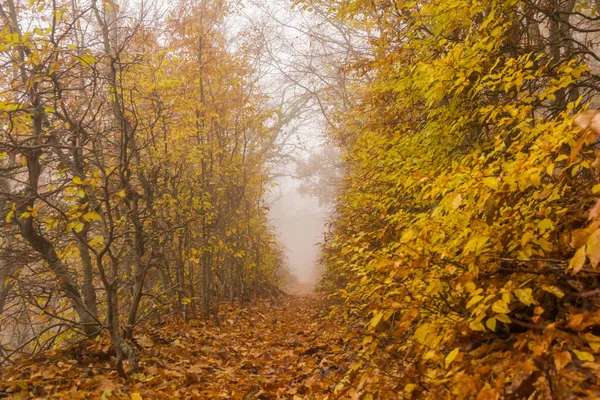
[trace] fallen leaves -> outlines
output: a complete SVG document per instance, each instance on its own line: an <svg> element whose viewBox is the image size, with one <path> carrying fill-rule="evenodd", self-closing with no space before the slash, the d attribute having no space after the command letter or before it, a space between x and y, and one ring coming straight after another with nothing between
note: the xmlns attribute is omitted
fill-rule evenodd
<svg viewBox="0 0 600 400"><path fill-rule="evenodd" d="M573 352L579 360L583 361L594 362L595 360L594 356L591 353L584 351L573 350Z"/></svg>
<svg viewBox="0 0 600 400"><path fill-rule="evenodd" d="M315 312L321 308L321 301L315 295L298 297L292 296L282 298L278 304L263 301L249 308L222 306L222 320L227 322L220 327L214 323L195 320L188 323L176 320L140 327L141 334L135 338L136 344L142 348L141 371L126 382L113 371L108 338L85 342L85 346L75 345L59 352L42 354L38 359L26 360L4 369L0 386L0 398L3 394L13 398L29 398L33 396L48 396L58 399L129 399L134 400L172 398L207 399L327 399L349 366L349 356L341 346L344 330L330 321L316 318Z"/></svg>
<svg viewBox="0 0 600 400"><path fill-rule="evenodd" d="M453 350L446 356L445 361L445 368L448 368L450 365L456 358L459 353L460 348L456 348Z"/></svg>
<svg viewBox="0 0 600 400"><path fill-rule="evenodd" d="M127 381L119 377L112 367L108 338L85 342L59 351L45 353L34 359L26 359L3 370L0 394L13 398L49 397L55 399L118 399L137 400L177 398L192 399L300 400L367 399L371 398L392 399L419 398L427 394L430 398L445 398L446 389L476 396L482 393L498 399L498 392L520 399L548 385L543 370L560 372L562 385L582 396L593 392L591 377L600 370L596 361L600 338L586 330L600 324L600 314L578 314L571 317L566 328L580 333L576 335L557 329L513 335L511 340L483 343L475 336L457 337L448 341L444 351L429 350L420 362L415 357L419 348L430 348L440 342L439 326L427 323L406 331L405 339L393 344L379 330L370 330L370 322L379 312L363 320L328 318L322 300L315 296L287 296L275 303L261 301L250 307L222 305L221 327L211 321L170 319L140 327L135 343L142 348L141 370ZM502 334L512 320L495 320L504 313L479 322L491 331ZM514 292L521 303L529 303L530 293L525 290ZM570 386L583 378L588 380L585 387ZM362 334L371 331L369 337Z"/></svg>

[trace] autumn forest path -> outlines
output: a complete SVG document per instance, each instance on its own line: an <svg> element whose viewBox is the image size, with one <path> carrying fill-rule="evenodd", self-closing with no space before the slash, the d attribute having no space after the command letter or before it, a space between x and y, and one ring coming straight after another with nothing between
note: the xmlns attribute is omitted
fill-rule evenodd
<svg viewBox="0 0 600 400"><path fill-rule="evenodd" d="M0 392L15 398L28 398L27 394L55 398L109 398L146 399L170 398L205 399L321 399L332 398L333 389L351 362L351 356L344 351L343 328L321 317L327 312L317 295L292 296L288 295L242 308L223 305L221 310L220 327L213 321L194 320L187 323L180 320L170 320L154 327L137 337L136 342L143 350L140 374L134 374L128 382L121 379L110 367L110 345L106 339L68 348L58 353L49 353L20 365L5 369L6 382L0 384Z"/></svg>

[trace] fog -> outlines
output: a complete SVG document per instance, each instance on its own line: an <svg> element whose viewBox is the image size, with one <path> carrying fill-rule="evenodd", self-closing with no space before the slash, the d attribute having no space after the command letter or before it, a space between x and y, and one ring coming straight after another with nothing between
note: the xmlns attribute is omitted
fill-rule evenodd
<svg viewBox="0 0 600 400"><path fill-rule="evenodd" d="M273 191L273 198L270 212L273 224L279 234L279 239L286 251L289 269L298 279L300 283L311 284L315 283L318 277L317 263L319 252L318 242L322 239L329 208L320 206L318 200L312 196L303 196L298 192L299 182L292 177L278 178L278 185Z"/></svg>
<svg viewBox="0 0 600 400"><path fill-rule="evenodd" d="M322 240L340 170L336 165L336 151L328 146L326 131L330 122L326 116L329 106L325 98L339 98L339 89L344 87L344 75L337 67L340 57L346 57L342 47L347 38L340 37L336 28L329 25L323 15L303 11L301 7L294 8L289 0L249 0L238 7L226 25L235 45L239 39L242 47L251 36L250 44L257 49L254 65L262 91L271 99L272 105L278 112L273 121L273 128L278 131L269 165L275 183L265 198L270 208L270 219L279 237L279 241L286 252L289 271L297 277L300 283L313 285L318 279L318 268L319 244Z"/></svg>

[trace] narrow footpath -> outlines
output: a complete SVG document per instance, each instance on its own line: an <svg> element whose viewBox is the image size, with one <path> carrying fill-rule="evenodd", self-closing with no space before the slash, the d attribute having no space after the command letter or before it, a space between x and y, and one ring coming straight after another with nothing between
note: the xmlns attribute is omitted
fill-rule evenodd
<svg viewBox="0 0 600 400"><path fill-rule="evenodd" d="M2 372L3 380L0 384L0 397L19 398L96 399L161 399L172 398L195 399L332 399L335 386L342 378L355 355L346 351L342 328L322 318L325 311L319 298L315 295L293 296L289 295L255 304L245 308L222 306L220 327L213 321L191 321L187 323L177 319L167 320L151 329L141 330L150 333L137 336L136 342L142 350L141 370L127 381L119 377L111 367L111 349L107 339L83 342L55 352L49 352L6 369Z"/></svg>

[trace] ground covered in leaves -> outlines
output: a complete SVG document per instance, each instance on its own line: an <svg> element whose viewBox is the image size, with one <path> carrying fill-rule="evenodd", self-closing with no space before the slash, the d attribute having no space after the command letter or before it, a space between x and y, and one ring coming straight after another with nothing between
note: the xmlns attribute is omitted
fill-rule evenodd
<svg viewBox="0 0 600 400"><path fill-rule="evenodd" d="M5 368L0 376L0 397L19 398L45 397L66 399L95 398L159 399L164 398L213 399L220 398L245 399L321 399L334 398L333 392L356 355L346 350L350 344L343 336L346 330L321 317L326 311L318 297L313 295L283 296L276 300L263 301L245 308L222 305L220 326L214 321L167 319L137 336L136 341L142 352L141 370L127 381L119 377L112 367L112 352L107 338L82 342L55 352L49 352Z"/></svg>
<svg viewBox="0 0 600 400"><path fill-rule="evenodd" d="M597 398L599 365L590 354L577 350L572 336L560 329L526 331L485 343L472 336L464 336L459 349L450 355L434 354L427 364L414 363L410 356L420 345L398 334L403 328L402 319L395 324L382 323L368 336L363 335L369 322L349 314L343 321L338 313L331 315L322 297L303 291L298 293L243 306L222 304L220 323L194 318L187 322L177 318L167 318L139 327L136 342L142 355L140 371L127 380L120 378L114 369L114 359L109 340L105 337L81 342L17 362L0 370L0 398L101 399L228 399L251 400L416 399L420 398L443 399L447 398L489 400L508 399L554 399ZM596 320L592 315L581 315L579 322L583 328ZM573 320L569 329L579 329ZM597 343L591 343L595 353Z"/></svg>

